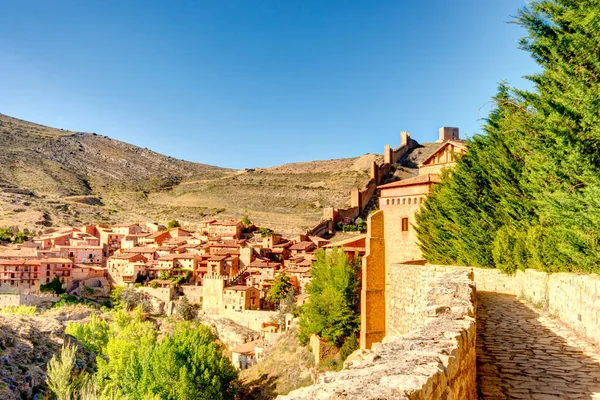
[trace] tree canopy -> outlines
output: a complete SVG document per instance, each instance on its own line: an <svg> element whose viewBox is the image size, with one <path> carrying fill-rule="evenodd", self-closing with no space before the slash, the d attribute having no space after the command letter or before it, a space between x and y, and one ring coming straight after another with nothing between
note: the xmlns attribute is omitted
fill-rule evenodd
<svg viewBox="0 0 600 400"><path fill-rule="evenodd" d="M278 273L273 280L272 285L267 294L266 300L273 302L276 308L279 308L280 303L284 300L290 291L293 292L294 290L292 283L289 276L284 273Z"/></svg>
<svg viewBox="0 0 600 400"><path fill-rule="evenodd" d="M92 378L93 389L101 398L156 399L233 399L236 393L237 372L228 359L223 355L222 350L210 328L202 325L194 325L188 322L177 323L172 332L161 336L152 322L143 320L141 307L130 313L118 309L112 316L112 322L101 321L94 317L91 322L81 325L74 323L69 324L66 331L77 339L86 347L97 355L97 371ZM52 389L56 393L66 390L72 390L71 386L64 388L58 385Z"/></svg>
<svg viewBox="0 0 600 400"><path fill-rule="evenodd" d="M316 253L316 259L311 268L312 281L306 286L306 291L309 295L308 301L301 307L300 334L301 343L306 343L309 339L311 334L316 334L331 343L340 346L349 337L353 335L358 331L360 323L358 311L359 294L358 289L359 281L358 277L359 263L350 261L342 248L334 248L327 252L320 248Z"/></svg>
<svg viewBox="0 0 600 400"><path fill-rule="evenodd" d="M520 47L529 52L541 68L541 72L528 76L536 89L529 91L514 89L503 83L494 99L495 105L486 121L483 134L477 135L467 143L468 154L459 158L455 171L444 173L441 183L434 189L417 218L419 238L424 255L430 262L496 267L510 273L519 268L533 267L546 271L571 271L600 272L600 266L600 110L600 6L597 1L538 0L519 11L516 22L528 32L520 42Z"/></svg>

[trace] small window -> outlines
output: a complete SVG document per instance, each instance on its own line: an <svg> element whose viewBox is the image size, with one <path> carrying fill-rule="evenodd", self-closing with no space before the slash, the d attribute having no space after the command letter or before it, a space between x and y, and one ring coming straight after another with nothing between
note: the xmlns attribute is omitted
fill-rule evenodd
<svg viewBox="0 0 600 400"><path fill-rule="evenodd" d="M403 232L407 232L409 227L408 218L402 218L401 223L401 231Z"/></svg>
<svg viewBox="0 0 600 400"><path fill-rule="evenodd" d="M411 198L408 199L408 203L410 206L411 202Z"/></svg>

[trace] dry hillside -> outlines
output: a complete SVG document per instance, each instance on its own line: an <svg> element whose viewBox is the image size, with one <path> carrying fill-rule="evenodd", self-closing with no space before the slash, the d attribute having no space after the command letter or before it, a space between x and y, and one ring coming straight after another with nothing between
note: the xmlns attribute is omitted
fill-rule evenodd
<svg viewBox="0 0 600 400"><path fill-rule="evenodd" d="M288 164L273 168L239 171L179 160L97 134L74 132L44 126L0 114L0 226L18 226L22 228L37 229L42 226L75 225L102 222L139 222L152 221L165 222L174 218L191 225L200 220L213 216L238 218L246 214L256 223L269 226L284 233L300 232L318 222L324 206L342 207L348 203L350 189L361 186L368 180L369 161L378 158L372 154L356 158Z"/></svg>

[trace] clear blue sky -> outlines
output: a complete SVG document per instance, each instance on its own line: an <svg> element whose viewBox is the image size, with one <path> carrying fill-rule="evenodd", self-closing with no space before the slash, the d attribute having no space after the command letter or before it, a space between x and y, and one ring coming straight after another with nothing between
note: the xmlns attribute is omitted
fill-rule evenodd
<svg viewBox="0 0 600 400"><path fill-rule="evenodd" d="M102 134L179 158L233 168L276 165L289 162L348 157L369 153L381 153L384 144L398 145L400 130L408 130L418 142L435 140L439 126L459 126L463 136L478 132L501 79L523 88L531 86L521 77L538 69L527 53L517 49L517 41L525 33L516 25L507 23L526 2L522 0L336 1L317 0L163 1L57 1L0 0L0 113L56 127Z"/></svg>

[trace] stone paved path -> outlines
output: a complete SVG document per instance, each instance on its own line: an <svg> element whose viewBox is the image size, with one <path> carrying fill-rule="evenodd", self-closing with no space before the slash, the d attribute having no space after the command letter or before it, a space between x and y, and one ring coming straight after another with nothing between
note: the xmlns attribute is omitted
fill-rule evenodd
<svg viewBox="0 0 600 400"><path fill-rule="evenodd" d="M478 292L477 335L477 360L479 393L481 399L600 399L600 349L579 338L569 329L558 323L546 313L519 302L515 296L488 292Z"/></svg>

